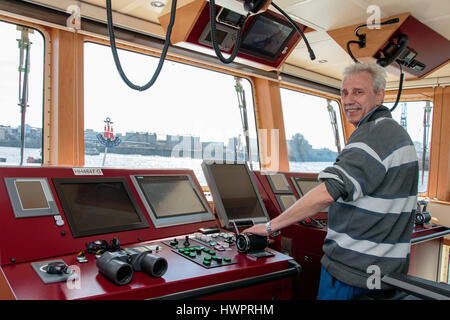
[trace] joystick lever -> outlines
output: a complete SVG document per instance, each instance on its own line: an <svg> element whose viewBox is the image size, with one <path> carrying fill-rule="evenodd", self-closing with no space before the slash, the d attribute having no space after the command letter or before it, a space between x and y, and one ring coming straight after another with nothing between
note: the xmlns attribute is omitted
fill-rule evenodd
<svg viewBox="0 0 450 320"><path fill-rule="evenodd" d="M189 247L190 246L189 237L190 236L186 235L184 243L183 243L185 247Z"/></svg>

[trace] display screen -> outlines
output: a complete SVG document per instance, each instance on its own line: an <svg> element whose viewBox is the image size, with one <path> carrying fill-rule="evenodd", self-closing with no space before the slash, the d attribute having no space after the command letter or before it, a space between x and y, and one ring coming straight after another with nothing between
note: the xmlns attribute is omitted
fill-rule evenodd
<svg viewBox="0 0 450 320"><path fill-rule="evenodd" d="M208 164L204 161L202 166L216 205L219 209L219 214L224 215L224 221L237 220L251 220L255 222L262 222L269 219L261 198L250 176L250 172L245 164Z"/></svg>
<svg viewBox="0 0 450 320"><path fill-rule="evenodd" d="M240 50L245 53L270 60L275 60L295 31L295 29L289 23L285 21L266 14L258 14L251 22L248 28L244 32Z"/></svg>
<svg viewBox="0 0 450 320"><path fill-rule="evenodd" d="M282 211L284 211L286 210L296 202L297 200L294 195L278 195L277 198L279 204Z"/></svg>
<svg viewBox="0 0 450 320"><path fill-rule="evenodd" d="M268 179L271 186L273 192L276 193L292 193L292 191L286 178L283 174L269 174L271 175L267 175L267 179Z"/></svg>
<svg viewBox="0 0 450 320"><path fill-rule="evenodd" d="M17 190L23 209L27 210L32 209L41 209L50 208L44 192L42 185L40 181L16 181L16 186Z"/></svg>
<svg viewBox="0 0 450 320"><path fill-rule="evenodd" d="M148 227L148 224L131 192L129 186L124 178L54 178L53 181L61 204L74 237L79 237L138 229Z"/></svg>
<svg viewBox="0 0 450 320"><path fill-rule="evenodd" d="M225 38L228 34L228 33L219 29L216 29L216 41L220 46L225 39ZM212 43L212 40L211 33L209 32L206 37L205 40Z"/></svg>
<svg viewBox="0 0 450 320"><path fill-rule="evenodd" d="M207 204L193 184L189 175L145 175L141 176L133 176L132 180L136 188L156 227L205 221L214 219Z"/></svg>
<svg viewBox="0 0 450 320"><path fill-rule="evenodd" d="M5 182L12 207L16 218L25 218L52 215L59 215L59 213L47 180L46 178L5 178Z"/></svg>
<svg viewBox="0 0 450 320"><path fill-rule="evenodd" d="M151 207L153 212L157 218L182 215L188 215L194 213L204 213L208 211L198 195L195 191L187 176L137 176L136 180L140 186L142 191Z"/></svg>
<svg viewBox="0 0 450 320"><path fill-rule="evenodd" d="M294 178L293 179L295 184L298 192L300 196L303 196L308 192L320 184L321 182L313 178L302 178L296 177Z"/></svg>

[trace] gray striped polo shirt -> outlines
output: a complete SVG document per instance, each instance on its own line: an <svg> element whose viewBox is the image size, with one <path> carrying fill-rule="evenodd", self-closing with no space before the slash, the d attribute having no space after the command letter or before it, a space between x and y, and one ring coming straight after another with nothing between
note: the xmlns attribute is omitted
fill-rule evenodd
<svg viewBox="0 0 450 320"><path fill-rule="evenodd" d="M407 273L409 265L410 243L414 222L414 211L416 207L418 182L418 160L414 145L408 134L392 117L388 108L381 106L372 111L362 119L333 165L320 172L318 178L325 183L328 191L335 201L329 208L328 219L328 230L323 247L324 255L321 261L324 268L337 279L347 284L367 289L367 278L372 275L373 266L378 267L382 275L394 272Z"/></svg>

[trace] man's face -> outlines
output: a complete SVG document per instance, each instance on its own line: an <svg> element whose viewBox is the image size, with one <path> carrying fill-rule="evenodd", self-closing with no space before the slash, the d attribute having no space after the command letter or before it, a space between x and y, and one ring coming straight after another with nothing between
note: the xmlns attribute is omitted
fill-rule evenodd
<svg viewBox="0 0 450 320"><path fill-rule="evenodd" d="M384 98L384 91L382 88L378 93L374 92L372 81L372 75L365 71L362 72L351 74L343 81L341 91L341 99L344 109L344 111L348 121L356 127L360 120L367 114L377 106L381 105Z"/></svg>

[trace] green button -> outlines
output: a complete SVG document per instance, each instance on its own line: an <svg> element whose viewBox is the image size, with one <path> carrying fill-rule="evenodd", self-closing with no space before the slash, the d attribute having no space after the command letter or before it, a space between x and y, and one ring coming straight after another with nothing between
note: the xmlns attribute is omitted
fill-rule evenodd
<svg viewBox="0 0 450 320"><path fill-rule="evenodd" d="M210 265L211 263L211 261L205 260L203 262L204 265Z"/></svg>
<svg viewBox="0 0 450 320"><path fill-rule="evenodd" d="M206 261L210 261L211 259L211 257L204 257L205 262Z"/></svg>
<svg viewBox="0 0 450 320"><path fill-rule="evenodd" d="M209 252L211 255L215 255L215 252L213 250L209 250Z"/></svg>
<svg viewBox="0 0 450 320"><path fill-rule="evenodd" d="M196 254L195 253L191 253L188 255L192 258L195 258L196 256Z"/></svg>
<svg viewBox="0 0 450 320"><path fill-rule="evenodd" d="M229 262L232 260L230 258L226 257L224 259L225 262Z"/></svg>

